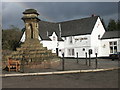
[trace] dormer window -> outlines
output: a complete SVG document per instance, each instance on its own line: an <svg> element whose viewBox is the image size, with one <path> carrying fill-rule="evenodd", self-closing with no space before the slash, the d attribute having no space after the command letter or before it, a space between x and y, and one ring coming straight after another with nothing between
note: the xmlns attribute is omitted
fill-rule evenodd
<svg viewBox="0 0 120 90"><path fill-rule="evenodd" d="M72 44L73 42L72 41L72 37L73 36L69 37L69 43Z"/></svg>

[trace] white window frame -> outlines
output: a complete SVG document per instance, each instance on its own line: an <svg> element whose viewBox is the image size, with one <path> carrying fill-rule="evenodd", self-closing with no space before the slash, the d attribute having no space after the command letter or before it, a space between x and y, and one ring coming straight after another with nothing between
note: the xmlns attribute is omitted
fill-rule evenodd
<svg viewBox="0 0 120 90"><path fill-rule="evenodd" d="M115 52L117 52L117 48L116 51L115 51L115 47L117 47L118 49L117 43L119 42L115 41L111 41L109 42L110 54L116 53ZM111 49L112 47L112 51L111 53ZM111 43L111 44L110 45L110 43ZM114 44L115 43L117 44Z"/></svg>
<svg viewBox="0 0 120 90"><path fill-rule="evenodd" d="M68 49L68 55L70 56L74 56L75 54L73 47L72 49L70 49L72 48Z"/></svg>

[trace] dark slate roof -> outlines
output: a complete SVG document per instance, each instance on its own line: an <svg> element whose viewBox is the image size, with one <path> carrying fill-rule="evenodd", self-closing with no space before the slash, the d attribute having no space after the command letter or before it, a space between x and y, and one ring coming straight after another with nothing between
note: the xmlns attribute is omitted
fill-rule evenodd
<svg viewBox="0 0 120 90"><path fill-rule="evenodd" d="M68 36L81 35L91 34L92 31L97 20L98 16L93 16L95 17L91 17L80 19L75 20L60 22L56 23L44 21L40 21L39 24L39 34L42 40L50 40L48 36L51 36L53 33L54 32L57 34L58 38L59 41L63 41L61 37L60 39L59 24L61 24L61 36L64 37ZM48 31L48 35L47 37L47 33Z"/></svg>
<svg viewBox="0 0 120 90"><path fill-rule="evenodd" d="M109 39L116 38L120 38L120 30L118 31L106 31L101 39Z"/></svg>
<svg viewBox="0 0 120 90"><path fill-rule="evenodd" d="M99 16L93 16L95 17L91 17L80 19L74 20L62 22L60 22L61 26L62 34L63 37L69 36L80 35L91 34L92 31L97 20Z"/></svg>
<svg viewBox="0 0 120 90"><path fill-rule="evenodd" d="M44 21L40 21L39 24L39 35L41 36L42 40L49 40L48 36L50 36L54 33L52 32L55 32L59 38L57 39L61 41L62 39L60 37L59 31L59 27L57 23L48 22ZM48 31L48 35L47 37L47 33Z"/></svg>

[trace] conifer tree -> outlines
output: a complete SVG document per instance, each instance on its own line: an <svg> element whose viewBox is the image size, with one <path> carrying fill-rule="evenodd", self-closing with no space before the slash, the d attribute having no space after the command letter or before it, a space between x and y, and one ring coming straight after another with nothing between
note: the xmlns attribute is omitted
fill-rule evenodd
<svg viewBox="0 0 120 90"><path fill-rule="evenodd" d="M116 30L117 30L117 22L116 24L115 20L111 19L108 24L107 30L111 31Z"/></svg>
<svg viewBox="0 0 120 90"><path fill-rule="evenodd" d="M117 25L117 30L120 30L120 20L118 20Z"/></svg>

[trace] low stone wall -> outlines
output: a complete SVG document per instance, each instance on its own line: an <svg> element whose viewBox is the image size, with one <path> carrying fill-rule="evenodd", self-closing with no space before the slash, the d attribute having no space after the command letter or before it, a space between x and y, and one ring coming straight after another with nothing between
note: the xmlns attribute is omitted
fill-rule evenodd
<svg viewBox="0 0 120 90"><path fill-rule="evenodd" d="M20 72L34 72L41 69L46 69L58 67L60 64L60 59L54 60L56 59L52 60L54 59L50 60L45 60L42 62L31 62L23 66L21 66L21 68ZM23 71L23 69L24 69L24 70Z"/></svg>
<svg viewBox="0 0 120 90"><path fill-rule="evenodd" d="M36 62L37 63L33 62L32 64L32 62L27 65L24 66L27 68L33 69L36 68L50 68L58 66L60 64L60 60L53 60L49 61L51 60L48 60L44 61L40 63Z"/></svg>
<svg viewBox="0 0 120 90"><path fill-rule="evenodd" d="M56 67L60 65L60 58L55 58L53 59L45 60L41 62L40 61L38 62L39 61L35 62L31 62L27 63L24 65L21 64L20 66L20 70L18 71L22 72L25 71L23 72L28 72L39 69L47 69ZM2 61L0 64L2 64L1 67L2 65L2 69L5 69L7 65L7 61ZM23 71L23 69L24 69L24 70Z"/></svg>

